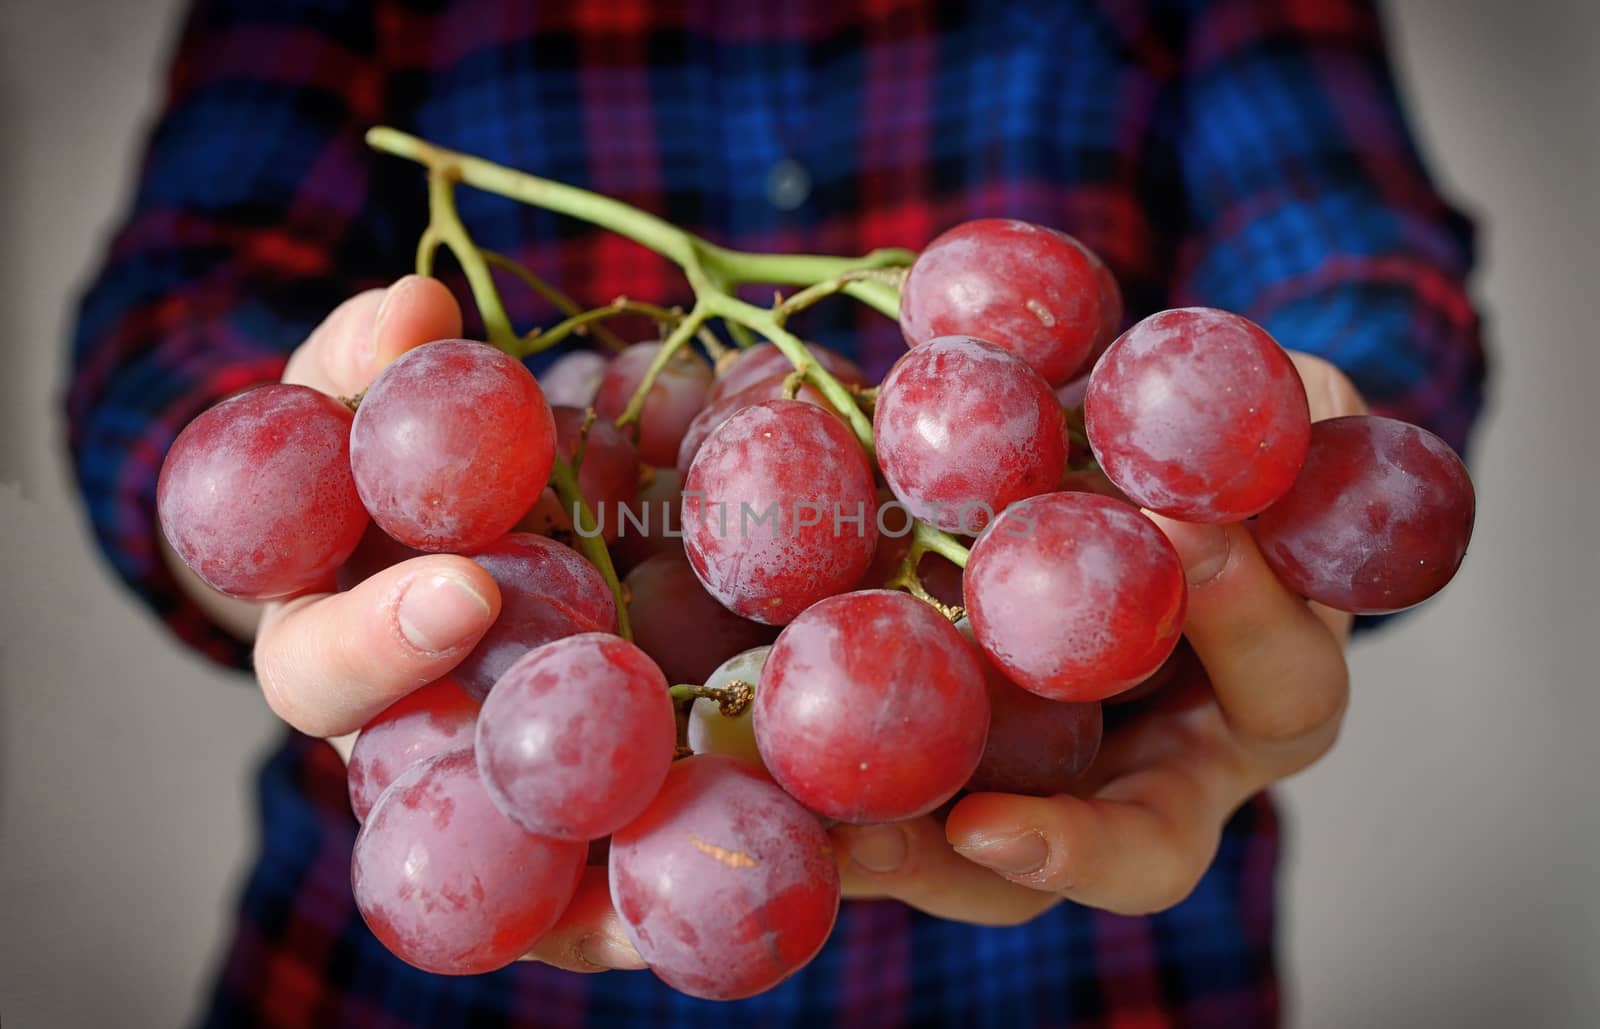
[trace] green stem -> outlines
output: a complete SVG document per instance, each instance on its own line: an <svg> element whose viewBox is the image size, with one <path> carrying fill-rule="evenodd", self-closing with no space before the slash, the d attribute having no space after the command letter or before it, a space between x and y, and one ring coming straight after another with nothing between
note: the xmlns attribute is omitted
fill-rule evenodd
<svg viewBox="0 0 1600 1029"><path fill-rule="evenodd" d="M719 688L695 684L679 684L669 687L669 694L675 703L696 699L711 699L718 703L719 711L723 716L731 718L741 716L753 700L755 691L752 685L742 680L732 679Z"/></svg>
<svg viewBox="0 0 1600 1029"><path fill-rule="evenodd" d="M788 358L795 369L803 373L807 381L816 387L836 410L846 418L858 441L872 461L876 461L871 423L863 413L848 390L813 358L800 339L779 325L771 311L726 294L714 293L702 297L702 303L713 313L732 321L740 322L769 340Z"/></svg>
<svg viewBox="0 0 1600 1029"><path fill-rule="evenodd" d="M697 293L708 285L726 287L756 282L778 285L807 285L857 269L910 265L916 253L900 248L883 248L858 257L818 255L758 254L717 246L637 207L590 191L501 166L473 156L443 148L386 126L369 129L365 140L374 149L446 171L453 180L530 205L573 217L626 237L681 265L689 274ZM862 282L846 290L893 316L882 285Z"/></svg>
<svg viewBox="0 0 1600 1029"><path fill-rule="evenodd" d="M645 400L660 373L684 346L693 338L710 313L702 302L692 310L675 327L660 347L627 405L613 422L619 427L625 427L638 419L642 411Z"/></svg>
<svg viewBox="0 0 1600 1029"><path fill-rule="evenodd" d="M923 552L937 554L959 567L965 569L970 553L954 536L918 519L914 524L913 547L920 547Z"/></svg>
<svg viewBox="0 0 1600 1029"><path fill-rule="evenodd" d="M491 267L501 269L516 278L555 307L568 319L578 315L584 311L574 300L518 262L505 255L486 249L480 252ZM610 350L619 351L625 348L625 342L602 325L594 325L594 336ZM544 349L551 344L546 344L531 351L525 351L521 356Z"/></svg>
<svg viewBox="0 0 1600 1029"><path fill-rule="evenodd" d="M588 326L623 313L636 313L645 315L663 324L674 325L681 323L684 314L679 311L621 297L602 307L579 312L546 330L535 329L520 339L516 356L525 357L550 348L570 335L581 334Z"/></svg>
<svg viewBox="0 0 1600 1029"><path fill-rule="evenodd" d="M626 639L632 639L625 594L591 509L582 495L572 466L557 453L549 481L556 491L563 508L573 512L576 531L575 546L596 568L612 593L616 610L619 635Z"/></svg>
<svg viewBox="0 0 1600 1029"><path fill-rule="evenodd" d="M773 316L779 324L785 324L790 316L813 305L824 298L843 291L853 284L865 282L876 282L893 288L898 303L898 284L885 278L886 274L899 278L898 269L863 268L853 270L813 284L776 304L772 309Z"/></svg>
<svg viewBox="0 0 1600 1029"><path fill-rule="evenodd" d="M483 320L489 342L505 352L514 353L518 341L495 285L488 264L467 233L456 209L453 194L454 184L447 168L431 168L429 178L430 214L430 232L452 252L466 276L477 307Z"/></svg>

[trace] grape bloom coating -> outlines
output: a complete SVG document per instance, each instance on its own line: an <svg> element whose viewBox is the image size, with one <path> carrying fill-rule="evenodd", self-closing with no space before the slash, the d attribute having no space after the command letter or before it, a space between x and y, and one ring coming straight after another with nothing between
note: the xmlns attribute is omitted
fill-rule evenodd
<svg viewBox="0 0 1600 1029"><path fill-rule="evenodd" d="M274 384L254 388L226 400L198 416L177 436L162 466L157 487L157 513L166 538L179 557L206 583L222 593L251 600L275 599L308 589L330 575L355 551L369 522L350 471L351 413L339 401L302 385Z"/></svg>
<svg viewBox="0 0 1600 1029"><path fill-rule="evenodd" d="M351 465L362 501L384 532L403 544L426 551L470 552L486 546L513 527L532 505L547 482L554 462L556 434L553 416L534 377L519 361L487 344L463 339L429 343L400 356L381 373L363 395L350 437Z"/></svg>
<svg viewBox="0 0 1600 1029"><path fill-rule="evenodd" d="M754 702L753 719L760 756L779 784L811 810L834 819L861 824L903 820L928 813L954 795L978 766L989 726L989 700L977 655L945 617L908 593L884 590L865 590L831 597L814 605L788 625L768 654Z"/></svg>
<svg viewBox="0 0 1600 1029"><path fill-rule="evenodd" d="M734 1000L766 991L799 970L818 953L833 927L840 899L840 880L832 847L818 820L751 765L725 755L700 755L675 762L658 796L643 815L613 835L609 856L609 890L628 937L655 974L673 988L702 999Z"/></svg>
<svg viewBox="0 0 1600 1029"><path fill-rule="evenodd" d="M1162 311L1136 324L1111 345L1095 366L1084 400L1086 431L1093 451L1107 477L1136 503L1160 514L1189 522L1220 523L1239 521L1261 511L1288 490L1305 459L1309 438L1309 407L1299 375L1286 353L1262 328L1239 316L1207 307Z"/></svg>
<svg viewBox="0 0 1600 1029"><path fill-rule="evenodd" d="M1134 685L1157 670L1179 640L1188 595L1184 571L1178 555L1162 532L1132 505L1088 493L1053 493L1023 501L1006 510L974 544L962 578L973 631L984 652L1018 685L1055 701L1102 700Z"/></svg>

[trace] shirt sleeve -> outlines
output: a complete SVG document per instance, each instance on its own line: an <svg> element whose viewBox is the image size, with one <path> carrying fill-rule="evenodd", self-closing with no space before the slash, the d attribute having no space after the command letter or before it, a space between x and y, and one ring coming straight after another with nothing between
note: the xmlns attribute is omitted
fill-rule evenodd
<svg viewBox="0 0 1600 1029"><path fill-rule="evenodd" d="M1223 0L1193 9L1175 79L1172 150L1182 211L1171 302L1174 306L1211 305L1242 313L1261 324L1286 347L1317 353L1341 367L1365 394L1375 411L1426 426L1462 451L1483 399L1485 363L1478 316L1466 290L1474 256L1472 224L1440 195L1417 150L1390 70L1381 25L1371 4L1362 0Z"/></svg>
<svg viewBox="0 0 1600 1029"><path fill-rule="evenodd" d="M117 573L183 641L220 662L244 666L249 647L216 626L181 592L158 552L155 489L162 458L187 421L231 392L279 377L288 353L339 300L376 281L375 270L398 268L392 228L367 214L375 187L362 132L380 119L382 89L369 7L322 2L201 0L184 24L160 116L148 140L130 209L115 233L99 271L82 298L73 343L66 411L70 456L96 538Z"/></svg>

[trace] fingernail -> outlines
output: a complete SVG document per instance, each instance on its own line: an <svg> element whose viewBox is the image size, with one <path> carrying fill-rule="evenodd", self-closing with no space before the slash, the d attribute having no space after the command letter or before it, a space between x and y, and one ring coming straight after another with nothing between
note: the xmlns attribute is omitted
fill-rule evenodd
<svg viewBox="0 0 1600 1029"><path fill-rule="evenodd" d="M379 341L387 330L386 322L395 305L397 297L409 287L411 277L407 276L400 279L386 289L374 318L371 331L364 355L364 360L369 368L376 361Z"/></svg>
<svg viewBox="0 0 1600 1029"><path fill-rule="evenodd" d="M1224 526L1183 522L1158 516L1151 516L1177 551L1184 568L1187 582L1192 586L1207 582L1220 574L1226 565L1230 554L1230 537Z"/></svg>
<svg viewBox="0 0 1600 1029"><path fill-rule="evenodd" d="M1048 857L1048 848L1042 836L1033 830L1012 836L980 838L971 842L954 845L956 852L971 861L1005 874L1018 875L1036 871L1044 865Z"/></svg>
<svg viewBox="0 0 1600 1029"><path fill-rule="evenodd" d="M485 628L491 609L486 600L465 581L452 574L437 574L416 580L406 588L398 606L397 621L405 639L420 650L431 653L442 653L455 648Z"/></svg>
<svg viewBox="0 0 1600 1029"><path fill-rule="evenodd" d="M579 941L575 949L581 959L593 965L615 969L641 969L647 966L629 941L603 933L596 933L588 936Z"/></svg>
<svg viewBox="0 0 1600 1029"><path fill-rule="evenodd" d="M907 852L906 832L899 825L879 825L860 828L852 832L849 841L848 852L852 861L867 871L875 873L885 873L895 871L904 863Z"/></svg>

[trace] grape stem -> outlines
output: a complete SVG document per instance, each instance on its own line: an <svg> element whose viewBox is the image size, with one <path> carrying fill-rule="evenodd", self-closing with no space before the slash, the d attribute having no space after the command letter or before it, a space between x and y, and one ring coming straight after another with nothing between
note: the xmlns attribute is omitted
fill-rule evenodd
<svg viewBox="0 0 1600 1029"><path fill-rule="evenodd" d="M431 272L432 251L441 242L450 247L465 272L492 342L514 354L518 346L484 258L473 246L456 212L452 190L456 182L579 219L629 238L681 266L697 299L693 309L679 328L692 322L694 330L669 335L623 415L635 418L657 375L677 351L688 343L708 316L721 317L738 344L748 344L746 329L771 341L847 420L869 457L873 456L871 426L846 389L811 357L799 339L782 326L794 306L780 315L737 298L733 289L747 283L827 287L808 296L806 305L833 292L846 292L891 318L898 316L899 298L893 275L856 275L851 273L904 268L916 257L913 251L886 247L855 258L818 255L759 254L722 247L675 226L657 216L617 200L440 147L389 127L375 127L366 134L372 148L420 163L429 170L431 219L418 253L418 271Z"/></svg>
<svg viewBox="0 0 1600 1029"><path fill-rule="evenodd" d="M570 319L578 316L584 311L575 301L520 263L509 257L488 249L482 249L481 253L491 267L501 269L519 280ZM595 323L592 327L595 338L604 346L614 352L619 352L626 347L626 343L602 324ZM520 356L546 349L557 341L545 338L535 348L523 350ZM522 337L524 342L541 336L537 329ZM645 314L644 308L653 308L655 305L638 305L623 310L639 310ZM624 298L619 298L613 304L622 302Z"/></svg>
<svg viewBox="0 0 1600 1029"><path fill-rule="evenodd" d="M617 617L618 635L631 641L632 637L627 607L627 595L620 581L591 509L581 494L573 467L558 452L553 463L550 482L556 491L563 508L573 512L574 522L578 529L576 547L596 568L612 593Z"/></svg>
<svg viewBox="0 0 1600 1029"><path fill-rule="evenodd" d="M754 698L754 686L742 680L732 679L720 687L691 684L672 685L668 692L676 703L697 699L710 699L717 702L720 714L731 719L743 714Z"/></svg>
<svg viewBox="0 0 1600 1029"><path fill-rule="evenodd" d="M933 607L949 620L955 622L965 615L965 610L959 606L945 604L928 592L921 580L918 568L922 557L932 552L964 569L970 552L954 537L923 521L914 520L912 541L905 557L894 574L884 585L889 589L902 589Z"/></svg>
<svg viewBox="0 0 1600 1029"><path fill-rule="evenodd" d="M535 328L521 338L517 349L513 352L515 356L524 357L546 350L570 336L584 335L592 326L597 336L602 331L616 338L599 324L609 318L627 313L642 314L664 325L677 326L685 316L681 310L619 297L607 305L587 310L580 310L545 331Z"/></svg>

